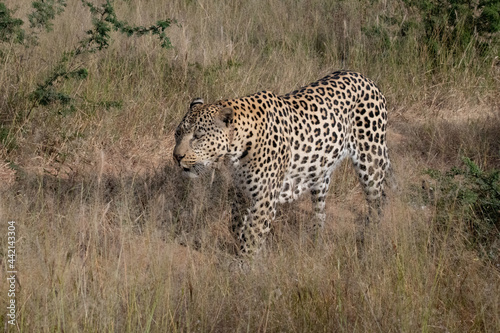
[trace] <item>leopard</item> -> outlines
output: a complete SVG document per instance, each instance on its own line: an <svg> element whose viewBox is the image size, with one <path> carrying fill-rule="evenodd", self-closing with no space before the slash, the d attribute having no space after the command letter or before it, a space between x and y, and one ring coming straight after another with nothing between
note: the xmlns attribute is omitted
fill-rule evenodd
<svg viewBox="0 0 500 333"><path fill-rule="evenodd" d="M388 154L387 141L387 113L386 98L372 80L355 71L341 70L329 74L317 81L284 95L278 95L271 91L263 91L240 98L219 100L213 103L206 103L200 98L193 99L187 111L175 131L175 146L173 152L173 159L187 177L195 178L222 165L230 171L231 180L237 193L234 197L231 229L236 242L238 256L252 256L259 252L276 218L278 204L294 202L305 193L310 193L313 206L313 225L322 230L326 219L325 204L333 172L343 159L350 157L370 209L368 215L380 217L382 204L385 198L384 183L392 169Z"/></svg>

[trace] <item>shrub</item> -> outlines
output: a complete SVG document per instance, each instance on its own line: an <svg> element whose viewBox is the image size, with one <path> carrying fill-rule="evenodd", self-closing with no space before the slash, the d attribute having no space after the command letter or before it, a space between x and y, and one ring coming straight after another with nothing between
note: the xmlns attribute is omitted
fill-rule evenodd
<svg viewBox="0 0 500 333"><path fill-rule="evenodd" d="M426 172L436 181L436 197L437 219L438 225L449 227L449 222L453 223L460 219L465 222L465 231L468 241L478 250L492 259L497 259L500 252L500 170L483 171L478 165L468 158L464 156L463 161L466 167L462 168L455 167L444 173L431 169Z"/></svg>
<svg viewBox="0 0 500 333"><path fill-rule="evenodd" d="M465 52L472 44L476 44L477 50L484 54L492 47L493 33L500 31L500 0L481 0L477 2L473 2L466 0L447 0L443 1L427 0L406 0L405 2L410 8L414 8L418 11L425 33L424 39L435 61L442 52L449 50L459 53Z"/></svg>
<svg viewBox="0 0 500 333"><path fill-rule="evenodd" d="M18 112L17 117L20 113L27 119L30 115L32 110L39 106L48 106L54 104L66 105L66 110L75 110L72 104L73 98L70 94L62 92L60 88L64 82L70 79L82 80L88 77L88 70L82 66L81 62L76 61L78 56L103 50L111 44L111 31L117 31L129 37L149 34L157 36L163 48L171 48L170 40L166 34L166 30L173 23L171 19L160 20L148 27L140 26L133 26L124 21L117 18L112 1L108 0L100 5L95 5L89 1L81 0L81 4L89 10L92 16L92 28L86 31L86 36L80 40L74 48L63 51L59 60L48 72L42 82L38 83L34 89L28 94L30 106ZM0 42L14 42L29 47L37 44L39 34L52 31L53 26L52 22L56 16L62 14L67 4L67 0L50 0L40 1L32 1L32 12L28 14L30 29L28 34L21 28L25 21L11 16L13 12L0 2ZM97 101L97 104L116 105L122 104L118 101Z"/></svg>
<svg viewBox="0 0 500 333"><path fill-rule="evenodd" d="M27 16L30 22L30 27L33 28L48 31L46 32L52 31L53 25L51 21L56 18L55 17L63 12L66 5L66 0L47 0L43 1L33 1L32 4L34 11Z"/></svg>
<svg viewBox="0 0 500 333"><path fill-rule="evenodd" d="M13 41L16 43L21 43L24 41L25 33L21 27L23 24L23 20L15 18L11 16L12 11L7 8L4 3L0 3L0 42L8 42Z"/></svg>

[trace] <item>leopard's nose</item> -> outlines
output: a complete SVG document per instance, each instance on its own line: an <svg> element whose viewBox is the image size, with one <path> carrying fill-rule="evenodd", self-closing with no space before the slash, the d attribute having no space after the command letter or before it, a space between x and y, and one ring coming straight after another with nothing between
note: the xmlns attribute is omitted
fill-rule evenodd
<svg viewBox="0 0 500 333"><path fill-rule="evenodd" d="M174 153L173 156L176 162L180 165L181 160L185 157L185 155L181 155L181 154Z"/></svg>

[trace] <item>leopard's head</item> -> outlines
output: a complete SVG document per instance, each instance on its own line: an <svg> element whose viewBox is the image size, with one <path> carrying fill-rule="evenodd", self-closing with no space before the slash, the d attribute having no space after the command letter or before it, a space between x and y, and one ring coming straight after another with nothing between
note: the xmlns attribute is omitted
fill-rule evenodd
<svg viewBox="0 0 500 333"><path fill-rule="evenodd" d="M204 104L203 99L194 99L191 103L188 111L178 126L175 132L175 140L176 144L173 153L174 160L182 168L186 175L193 178L198 176L205 170L212 165L220 161L228 152L230 140L230 128L232 125L233 113L233 109L219 104Z"/></svg>

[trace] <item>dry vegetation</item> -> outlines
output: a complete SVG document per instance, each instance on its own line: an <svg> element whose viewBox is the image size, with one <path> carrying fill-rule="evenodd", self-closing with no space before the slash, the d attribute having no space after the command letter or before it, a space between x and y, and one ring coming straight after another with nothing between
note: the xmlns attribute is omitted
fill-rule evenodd
<svg viewBox="0 0 500 333"><path fill-rule="evenodd" d="M382 25L382 17L389 15L412 16L399 1L187 1L134 0L114 2L118 16L134 24L146 25L166 17L179 21L167 31L174 48L163 50L154 37L128 38L113 32L110 48L78 58L71 66L84 66L90 71L87 80L66 80L59 87L74 98L72 110L63 105L33 106L27 95L43 80L64 51L72 49L90 26L90 13L77 1L71 1L63 14L54 19L54 31L40 35L39 46L27 48L3 43L0 73L2 141L0 167L0 261L4 267L6 220L17 221L18 316L16 328L9 328L2 312L1 327L24 332L411 332L500 332L500 260L482 255L466 242L465 221L452 213L446 223L439 222L432 191L421 190L427 167L444 170L461 163L461 156L467 155L483 168L500 168L500 66L497 57L478 58L466 53L442 57L434 70L415 37L403 43L392 37L387 45L363 33L364 28ZM356 245L356 225L365 210L362 192L348 162L338 169L328 202L329 214L324 236L313 243L301 223L309 218L308 200L283 208L265 252L244 271L227 269L233 257L233 242L228 230L231 197L227 190L229 181L222 171L196 182L181 178L171 159L173 129L193 97L201 96L208 101L239 96L267 89L283 94L339 68L358 70L376 81L389 100L389 146L400 189L390 192L382 223L370 227L363 247ZM19 18L30 12L30 1L5 1ZM7 284L0 284L0 313L6 309Z"/></svg>

